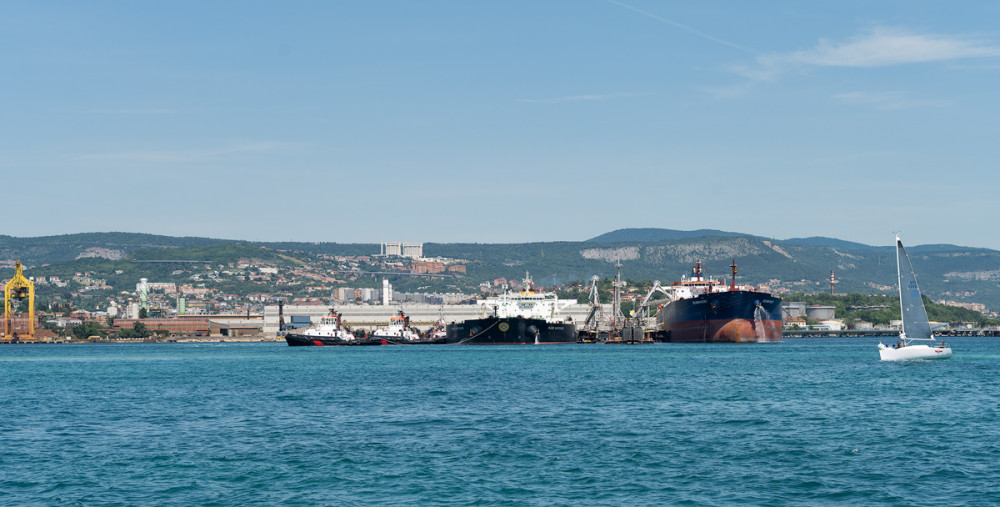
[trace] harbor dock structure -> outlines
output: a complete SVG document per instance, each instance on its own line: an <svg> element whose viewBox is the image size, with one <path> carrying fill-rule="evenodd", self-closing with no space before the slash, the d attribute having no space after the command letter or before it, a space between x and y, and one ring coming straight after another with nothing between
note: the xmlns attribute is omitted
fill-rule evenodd
<svg viewBox="0 0 1000 507"><path fill-rule="evenodd" d="M354 329L372 330L384 326L401 310L409 317L411 325L420 328L431 327L443 317L447 323L479 318L485 309L481 306L464 304L452 305L413 303L387 305L336 305L336 309L342 316L344 324ZM284 305L283 317L286 324L293 322L293 316L296 323L318 323L320 318L329 314L331 306L327 305ZM569 319L581 325L589 313L589 305L574 303L563 309L556 318L565 320ZM266 335L277 334L279 330L279 311L277 305L269 305L264 307L264 319L262 332Z"/></svg>

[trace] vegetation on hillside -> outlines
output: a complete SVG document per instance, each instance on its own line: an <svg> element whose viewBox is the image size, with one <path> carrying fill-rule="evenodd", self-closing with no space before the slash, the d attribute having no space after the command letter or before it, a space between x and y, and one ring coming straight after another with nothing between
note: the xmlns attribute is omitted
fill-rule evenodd
<svg viewBox="0 0 1000 507"><path fill-rule="evenodd" d="M609 280L615 273L615 261L622 261L622 275L633 280L661 280L666 285L689 273L695 262L702 261L709 277L728 278L730 261L737 260L739 283L768 284L773 292L825 292L831 270L835 271L838 292L893 295L896 282L895 254L891 246L873 247L822 238L782 241L710 231L666 231L690 234L705 232L717 235L662 240L664 230L650 229L604 236L620 240L611 242L557 242L510 244L424 244L425 256L462 259L467 268L466 276L451 278L414 278L401 275L377 275L362 272L342 275L352 287L379 286L382 276L388 276L395 287L405 291L449 291L478 292L478 284L501 278L520 280L528 271L538 286L555 287L597 276ZM130 233L95 233L35 238L0 237L0 260L23 260L28 272L69 277L77 272L94 271L117 291L132 290L140 277L161 281L185 281L192 273L173 274L178 271L205 270L205 265L132 262L138 260L187 260L206 261L215 268L242 259L260 260L270 265L285 266L322 261L325 256L371 256L379 253L379 244L297 243L260 243L200 238L180 238ZM984 303L993 310L1000 310L1000 251L943 245L927 245L908 248L923 292L932 298ZM236 295L258 291L259 284L222 279L211 282ZM126 259L83 258L74 260L83 250L94 247L126 252ZM2 268L0 278L11 276L11 268ZM43 272L35 269L48 262Z"/></svg>
<svg viewBox="0 0 1000 507"><path fill-rule="evenodd" d="M860 321L865 321L886 326L891 320L901 320L899 299L898 295L875 295L854 293L833 295L825 293L819 294L805 294L799 293L783 296L784 302L803 302L809 305L822 305L835 307L836 317L844 319L848 324ZM978 312L962 308L938 304L923 296L929 321L949 323L970 322L979 327L989 325L1000 325L1000 320L990 319ZM887 307L878 309L848 309L859 307Z"/></svg>

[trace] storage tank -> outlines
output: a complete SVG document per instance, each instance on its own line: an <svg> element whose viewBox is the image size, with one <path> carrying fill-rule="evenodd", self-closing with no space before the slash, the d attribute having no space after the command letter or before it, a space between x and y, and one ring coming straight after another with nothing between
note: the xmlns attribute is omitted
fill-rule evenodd
<svg viewBox="0 0 1000 507"><path fill-rule="evenodd" d="M799 318L806 314L806 302L783 302L782 307L784 312L783 317L788 318Z"/></svg>
<svg viewBox="0 0 1000 507"><path fill-rule="evenodd" d="M806 316L807 318L819 321L830 320L835 318L835 306L813 305L806 307Z"/></svg>

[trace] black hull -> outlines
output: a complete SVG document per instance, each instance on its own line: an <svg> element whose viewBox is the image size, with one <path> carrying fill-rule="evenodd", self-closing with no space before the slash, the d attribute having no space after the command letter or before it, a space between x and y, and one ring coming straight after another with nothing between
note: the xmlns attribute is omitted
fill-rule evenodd
<svg viewBox="0 0 1000 507"><path fill-rule="evenodd" d="M407 340L383 338L381 340L381 344L386 345L423 345L446 344L446 338L432 338L413 340Z"/></svg>
<svg viewBox="0 0 1000 507"><path fill-rule="evenodd" d="M693 298L674 301L665 306L657 317L657 332L654 340L661 342L714 342L737 343L778 342L782 341L781 299L768 293L749 291L730 291L702 294Z"/></svg>
<svg viewBox="0 0 1000 507"><path fill-rule="evenodd" d="M360 339L348 341L330 337L312 337L304 335L292 334L287 334L285 337L286 341L289 346L371 346L380 345L382 341Z"/></svg>
<svg viewBox="0 0 1000 507"><path fill-rule="evenodd" d="M542 319L489 317L480 319L472 319L459 323L449 324L446 329L447 334L446 343L451 344L486 345L541 344L556 344L575 343L579 337L575 324L569 323L551 323Z"/></svg>

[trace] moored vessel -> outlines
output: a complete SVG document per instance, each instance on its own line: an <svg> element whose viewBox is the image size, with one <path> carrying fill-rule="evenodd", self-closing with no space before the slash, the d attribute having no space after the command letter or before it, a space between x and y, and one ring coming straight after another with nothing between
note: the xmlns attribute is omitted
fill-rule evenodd
<svg viewBox="0 0 1000 507"><path fill-rule="evenodd" d="M288 333L284 336L289 346L344 346L367 345L379 345L379 341L358 339L353 333L342 324L341 314L331 307L330 314L321 318L319 323L315 326Z"/></svg>
<svg viewBox="0 0 1000 507"><path fill-rule="evenodd" d="M484 315L476 319L469 319L462 322L449 324L446 328L446 343L453 344L554 344L575 343L578 338L577 328L570 318L563 319L559 317L559 311L574 302L559 299L555 293L536 292L530 277L526 275L523 285L524 289L518 292L510 291L505 287L501 295L477 301Z"/></svg>
<svg viewBox="0 0 1000 507"><path fill-rule="evenodd" d="M718 342L737 343L780 342L782 337L781 299L768 293L758 291L748 285L737 285L735 279L737 271L735 261L731 264L733 281L728 285L720 280L705 279L701 262L696 263L691 277L674 283L664 291L669 295L669 301L656 314L657 326L655 340L661 342Z"/></svg>
<svg viewBox="0 0 1000 507"><path fill-rule="evenodd" d="M415 329L410 326L410 320L401 309L397 315L392 317L388 326L378 328L372 332L370 339L388 345L427 344L445 343L444 337L423 336Z"/></svg>

